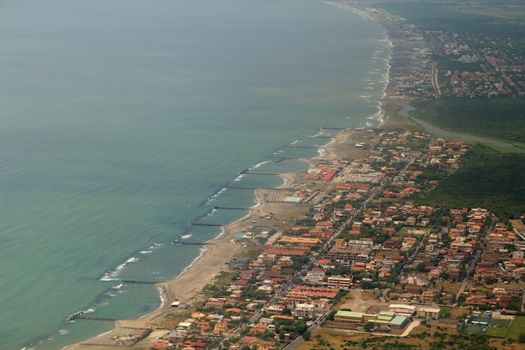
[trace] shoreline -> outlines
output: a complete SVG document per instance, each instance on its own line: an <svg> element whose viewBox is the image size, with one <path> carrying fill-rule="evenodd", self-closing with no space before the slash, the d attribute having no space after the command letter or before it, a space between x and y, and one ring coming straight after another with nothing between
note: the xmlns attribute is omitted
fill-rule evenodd
<svg viewBox="0 0 525 350"><path fill-rule="evenodd" d="M268 212L270 207L284 205L267 202L264 197L269 190L265 189L254 189L255 203L249 209L247 214L226 225L221 226L221 232L215 237L207 241L193 261L188 265L175 277L155 284L158 291L161 302L160 306L155 310L132 319L115 321L112 329L86 339L62 347L62 349L75 350L82 350L98 345L91 342L104 337L108 338L113 334L125 329L142 328L149 328L168 331L168 329L160 327L156 323L166 312L178 310L171 307L172 301L178 301L191 306L197 303L204 287L208 284L213 282L221 272L228 271L227 263L235 256L239 254L244 248L242 244L232 243L235 233L247 229L261 213ZM376 127L383 127L387 122L390 116L384 104L388 100L387 89L390 82L391 64L393 43L386 30L379 21L352 7L329 2L326 2L345 11L349 11L376 23L380 26L384 33L389 51L386 60L386 68L384 84L382 88L382 95L377 101L378 111L370 116L377 123ZM316 159L326 158L336 159L344 147L351 147L350 142L355 131L362 128L345 128L330 138L328 142L317 149L318 154L309 158L303 158L297 159L306 163L310 168ZM283 188L301 186L298 176L301 171L278 174L284 182L276 188ZM253 170L260 165L270 161L262 161L248 168ZM99 346L109 348L117 345L101 344ZM220 190L211 197L220 193Z"/></svg>
<svg viewBox="0 0 525 350"><path fill-rule="evenodd" d="M110 339L116 334L121 333L126 330L141 328L150 328L156 331L169 332L168 328L162 326L162 317L171 311L176 312L180 310L171 307L171 302L178 301L191 307L199 302L203 295L202 290L208 284L213 283L219 274L229 270L227 264L233 257L243 252L244 244L232 243L235 233L248 229L261 214L271 212L279 214L279 211L288 212L291 205L296 211L306 211L307 207L303 205L295 205L269 202L264 199L273 190L265 189L255 189L255 203L244 216L228 224L221 227L222 232L206 242L198 256L175 277L156 284L161 302L160 306L155 310L132 319L115 321L112 329L63 347L64 350L84 350L94 346L110 348L116 345L106 344L97 344L103 339ZM352 139L358 132L357 128L348 128L340 131L318 150L324 152L324 157L318 155L308 159L299 159L311 166L315 163L315 159L323 158L330 159L338 159L341 152L347 152L346 146L353 147ZM298 187L302 184L299 175L301 171L278 174L284 182L276 188ZM290 214L286 213L286 222L290 221ZM360 150L356 149L356 153L351 155L360 154ZM281 221L283 216L276 215ZM385 123L386 118L380 122Z"/></svg>
<svg viewBox="0 0 525 350"><path fill-rule="evenodd" d="M172 278L155 284L158 291L161 302L158 308L150 312L132 319L117 320L111 329L86 339L62 347L62 349L82 349L105 337L109 337L123 329L136 328L150 328L165 313L170 310L176 310L171 307L171 302L178 301L191 306L199 301L199 297L205 285L212 283L221 272L228 270L227 263L244 248L239 243L232 243L235 233L246 230L255 219L263 212L268 212L268 207L282 205L265 202L264 193L273 190L261 189L254 190L255 202L249 209L248 213L228 224L221 227L221 232L216 236L206 241L200 252L191 263L184 268L179 274ZM283 183L276 188L285 188L297 185L297 176L298 172L279 173ZM299 159L310 166L310 159ZM328 142L333 144L335 137Z"/></svg>
<svg viewBox="0 0 525 350"><path fill-rule="evenodd" d="M259 217L261 213L270 212L269 208L287 206L291 204L272 203L265 200L265 193L273 191L266 189L254 189L255 199L255 204L249 208L248 213L228 224L221 227L222 232L206 242L198 256L175 277L154 285L158 290L161 303L157 309L133 319L115 321L113 328L87 339L62 347L62 349L83 349L89 347L96 346L96 342L103 338L107 338L124 329L143 328L156 328L155 322L170 310L178 310L171 307L171 302L178 301L191 307L198 302L203 288L208 284L213 282L221 272L228 271L227 263L243 250L243 245L238 243L232 243L235 233L246 230ZM283 183L276 188L280 189L300 185L298 175L301 171L293 172L279 173ZM338 136L345 131L342 131L336 135L325 145L318 148L322 149L338 142ZM313 157L309 159L299 159L310 166L312 160L318 157ZM307 208L298 204L298 208L302 211Z"/></svg>

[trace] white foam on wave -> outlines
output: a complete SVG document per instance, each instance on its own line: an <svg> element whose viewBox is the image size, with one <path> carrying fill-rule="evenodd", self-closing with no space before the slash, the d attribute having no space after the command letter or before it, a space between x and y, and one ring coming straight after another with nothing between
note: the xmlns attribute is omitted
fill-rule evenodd
<svg viewBox="0 0 525 350"><path fill-rule="evenodd" d="M122 288L124 285L125 284L121 283L120 284L113 286L112 289L117 289L117 290Z"/></svg>
<svg viewBox="0 0 525 350"><path fill-rule="evenodd" d="M138 253L145 255L153 253L153 251L151 250L143 250Z"/></svg>
<svg viewBox="0 0 525 350"><path fill-rule="evenodd" d="M245 174L240 174L233 179L234 182L238 182L246 176Z"/></svg>
<svg viewBox="0 0 525 350"><path fill-rule="evenodd" d="M140 259L137 257L133 256L131 257L130 257L124 262L118 265L117 266L116 268L111 271L104 274L100 279L100 281L112 281L116 280L121 270L122 270L128 265L132 263L138 262Z"/></svg>
<svg viewBox="0 0 525 350"><path fill-rule="evenodd" d="M222 187L224 188L222 188L214 194L207 199L207 203L208 203L214 200L219 196L226 191L226 188Z"/></svg>
<svg viewBox="0 0 525 350"><path fill-rule="evenodd" d="M321 130L320 129L317 133L311 136L312 138L316 138L323 135L323 131Z"/></svg>
<svg viewBox="0 0 525 350"><path fill-rule="evenodd" d="M66 329L59 329L59 334L63 336L64 335L66 335L70 333L70 331Z"/></svg>
<svg viewBox="0 0 525 350"><path fill-rule="evenodd" d="M267 161L262 161L253 165L248 168L250 170L256 169L262 166L263 165L273 162L270 160L265 160Z"/></svg>
<svg viewBox="0 0 525 350"><path fill-rule="evenodd" d="M192 237L192 234L185 234L187 235L182 235L181 234L180 239L183 239L184 240L189 238Z"/></svg>
<svg viewBox="0 0 525 350"><path fill-rule="evenodd" d="M360 95L359 97L361 101L362 101L369 104L373 102L372 97L371 95Z"/></svg>
<svg viewBox="0 0 525 350"><path fill-rule="evenodd" d="M93 306L90 307L84 310L78 311L68 316L66 320L70 323L74 323L75 322L74 318L78 317L77 316L95 312L96 310L97 309Z"/></svg>

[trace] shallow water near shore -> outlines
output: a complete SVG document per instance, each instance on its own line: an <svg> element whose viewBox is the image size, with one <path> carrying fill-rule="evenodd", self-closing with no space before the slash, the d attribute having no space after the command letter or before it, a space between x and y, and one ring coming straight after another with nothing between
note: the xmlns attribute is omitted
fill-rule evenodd
<svg viewBox="0 0 525 350"><path fill-rule="evenodd" d="M304 163L281 159L316 155L316 149L283 147L288 144L312 146L329 142L326 138L311 138L323 127L360 127L369 124L382 94L388 51L382 30L376 24L318 0L223 1L113 0L5 0L0 3L0 209L0 329L1 349L10 350L32 345L39 349L55 349L112 328L112 322L96 321L66 322L67 317L82 310L99 317L130 318L149 312L160 306L159 294L153 285L121 283L124 279L155 282L176 276L200 254L200 248L169 244L177 238L199 241L210 240L221 231L214 227L189 227L194 219L225 223L244 215L245 211L219 210L208 216L214 206L248 207L254 204L253 190L223 189L230 186L267 187L280 185L280 177L248 175L234 182L240 172L263 161L255 171L276 172L305 169Z"/></svg>

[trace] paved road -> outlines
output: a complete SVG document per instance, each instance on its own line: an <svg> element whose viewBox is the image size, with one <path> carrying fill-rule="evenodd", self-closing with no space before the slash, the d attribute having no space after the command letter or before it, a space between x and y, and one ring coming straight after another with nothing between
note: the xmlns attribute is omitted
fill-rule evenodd
<svg viewBox="0 0 525 350"><path fill-rule="evenodd" d="M478 246L477 246L475 254L467 270L466 276L463 280L457 293L455 301L458 302L459 298L465 289L469 279L473 272L481 256L482 251L482 247L486 242L489 233L493 230L494 226L494 222L490 222L483 230L483 236L482 240ZM491 218L488 219L491 220Z"/></svg>

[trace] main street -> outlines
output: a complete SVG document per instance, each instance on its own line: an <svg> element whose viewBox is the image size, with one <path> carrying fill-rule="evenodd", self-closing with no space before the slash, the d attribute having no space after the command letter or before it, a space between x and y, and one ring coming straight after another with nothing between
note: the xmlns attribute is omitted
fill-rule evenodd
<svg viewBox="0 0 525 350"><path fill-rule="evenodd" d="M475 254L469 265L467 269L465 278L463 279L459 289L456 295L455 301L458 303L460 297L463 293L467 285L469 279L473 272L481 256L482 250L483 245L485 245L488 235L494 228L494 219L482 230L482 239L479 245L477 246Z"/></svg>

